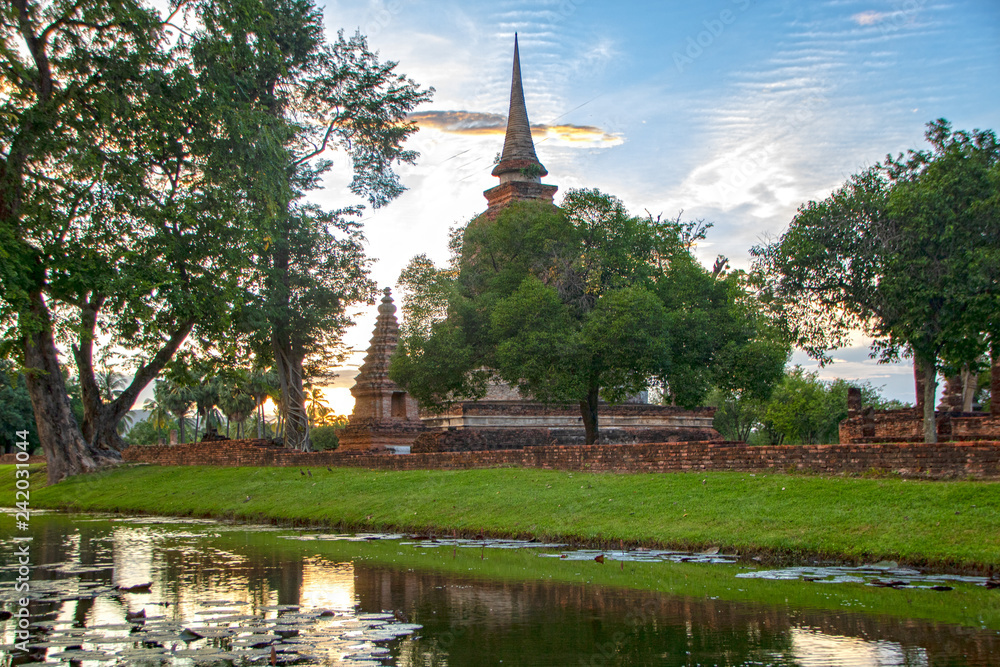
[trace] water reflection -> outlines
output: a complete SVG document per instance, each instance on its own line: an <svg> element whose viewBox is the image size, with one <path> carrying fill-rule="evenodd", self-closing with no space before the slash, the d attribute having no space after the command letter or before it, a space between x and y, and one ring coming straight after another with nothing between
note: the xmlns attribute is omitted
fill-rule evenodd
<svg viewBox="0 0 1000 667"><path fill-rule="evenodd" d="M850 665L865 666L958 664L989 665L1000 655L1000 639L995 632L903 618L815 610L534 580L499 582L369 563L364 557L325 557L312 532L302 541L294 531L190 521L49 515L34 517L32 595L35 626L30 661L46 664L69 663L90 666L145 664L459 665ZM0 604L13 610L13 545L0 546ZM0 622L2 665L25 663L28 657L13 651L14 628L11 620ZM413 549L411 542L386 542L385 549ZM592 555L580 551L576 565ZM489 557L504 559L500 549Z"/></svg>

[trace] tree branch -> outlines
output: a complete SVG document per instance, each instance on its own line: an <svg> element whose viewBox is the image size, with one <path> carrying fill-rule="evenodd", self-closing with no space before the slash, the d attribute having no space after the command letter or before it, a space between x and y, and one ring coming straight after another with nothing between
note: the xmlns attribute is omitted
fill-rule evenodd
<svg viewBox="0 0 1000 667"><path fill-rule="evenodd" d="M151 360L138 369L130 385L113 401L108 406L110 418L116 422L122 418L131 408L144 388L154 379L171 359L192 330L196 320L192 317L182 322Z"/></svg>

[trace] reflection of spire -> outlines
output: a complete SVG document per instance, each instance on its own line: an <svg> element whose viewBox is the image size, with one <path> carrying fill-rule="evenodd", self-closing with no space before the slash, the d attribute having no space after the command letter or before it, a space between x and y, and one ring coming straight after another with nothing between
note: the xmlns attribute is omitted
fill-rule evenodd
<svg viewBox="0 0 1000 667"><path fill-rule="evenodd" d="M495 209L517 200L539 200L550 204L558 187L541 184L541 177L548 173L536 156L523 92L517 35L515 36L511 91L505 141L499 162L491 173L500 179L500 185L484 192L491 208Z"/></svg>

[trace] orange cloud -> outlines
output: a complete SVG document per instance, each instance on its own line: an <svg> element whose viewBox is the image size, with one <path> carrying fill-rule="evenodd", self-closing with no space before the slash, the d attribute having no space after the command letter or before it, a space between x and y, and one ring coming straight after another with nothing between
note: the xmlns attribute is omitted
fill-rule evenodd
<svg viewBox="0 0 1000 667"><path fill-rule="evenodd" d="M434 129L444 132L471 135L503 135L506 130L507 117L499 114L465 111L427 111L408 115L408 120L428 129ZM547 140L570 145L593 147L607 147L621 145L624 141L621 136L607 132L596 126L534 124L531 131L536 141Z"/></svg>

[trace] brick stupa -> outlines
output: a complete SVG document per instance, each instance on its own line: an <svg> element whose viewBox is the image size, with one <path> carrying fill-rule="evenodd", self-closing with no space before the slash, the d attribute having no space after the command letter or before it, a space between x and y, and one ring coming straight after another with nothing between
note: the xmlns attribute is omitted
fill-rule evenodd
<svg viewBox="0 0 1000 667"><path fill-rule="evenodd" d="M356 402L347 427L339 439L341 451L368 451L410 446L423 427L419 418L417 402L388 376L389 362L398 342L398 324L395 314L396 308L390 295L390 288L385 288L383 298L378 308L379 313L370 346L351 392Z"/></svg>
<svg viewBox="0 0 1000 667"><path fill-rule="evenodd" d="M511 93L505 139L500 161L492 171L492 175L500 178L500 184L483 192L490 206L487 215L514 201L539 201L551 204L558 187L541 183L541 177L549 174L536 156L527 113L522 85L517 36L515 36Z"/></svg>

